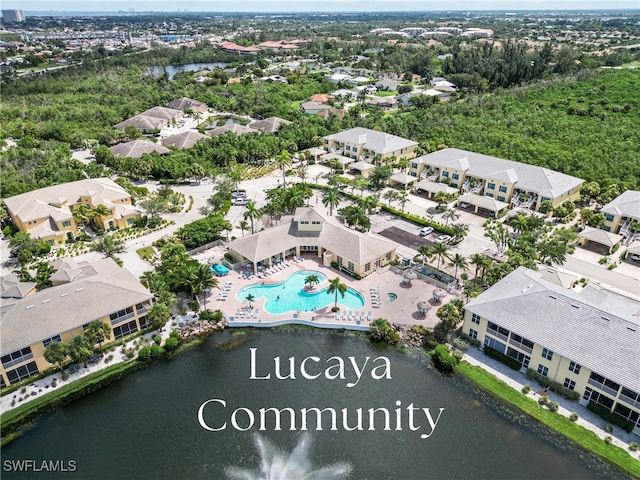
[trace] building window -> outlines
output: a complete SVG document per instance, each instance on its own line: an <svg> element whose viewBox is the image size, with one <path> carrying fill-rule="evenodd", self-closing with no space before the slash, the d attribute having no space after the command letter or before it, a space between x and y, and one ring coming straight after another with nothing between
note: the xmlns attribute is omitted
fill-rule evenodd
<svg viewBox="0 0 640 480"><path fill-rule="evenodd" d="M343 261L342 257L338 256L337 258L337 262L338 266L342 267Z"/></svg>
<svg viewBox="0 0 640 480"><path fill-rule="evenodd" d="M151 323L148 319L147 315L145 315L140 317L139 316L138 322L139 320L140 329L142 329L146 328L151 325Z"/></svg>
<svg viewBox="0 0 640 480"><path fill-rule="evenodd" d="M312 221L312 223L311 221L312 225L318 225L322 223L319 221Z"/></svg>
<svg viewBox="0 0 640 480"><path fill-rule="evenodd" d="M113 325L125 320L126 319L133 315L133 307L129 307L127 308L111 314L110 316L111 324Z"/></svg>
<svg viewBox="0 0 640 480"><path fill-rule="evenodd" d="M455 173L452 175L452 179L457 180L459 179L459 174Z"/></svg>
<svg viewBox="0 0 640 480"><path fill-rule="evenodd" d="M416 163L412 163L411 165L413 169L417 169L418 168L418 164Z"/></svg>
<svg viewBox="0 0 640 480"><path fill-rule="evenodd" d="M493 348L493 349L498 351L501 353L505 354L506 350L506 345L493 338L486 335L485 334L484 342L484 346L487 347Z"/></svg>
<svg viewBox="0 0 640 480"><path fill-rule="evenodd" d="M130 225L132 225L134 223L134 219L132 218L128 218L127 220L127 224Z"/></svg>
<svg viewBox="0 0 640 480"><path fill-rule="evenodd" d="M610 214L605 214L605 217L607 221L612 222L614 220L614 216Z"/></svg>
<svg viewBox="0 0 640 480"><path fill-rule="evenodd" d="M569 371L570 371L576 374L576 375L580 373L581 367L581 365L576 363L576 362L571 361L569 367Z"/></svg>
<svg viewBox="0 0 640 480"><path fill-rule="evenodd" d="M21 363L34 357L30 347L26 347L9 354L1 357L1 363L5 369L17 364Z"/></svg>
<svg viewBox="0 0 640 480"><path fill-rule="evenodd" d="M473 323L479 325L480 323L480 316L474 313L473 312L471 320L472 322Z"/></svg>
<svg viewBox="0 0 640 480"><path fill-rule="evenodd" d="M469 332L469 337L473 339L477 339L477 336L478 332L476 330L472 329L470 329Z"/></svg>
<svg viewBox="0 0 640 480"><path fill-rule="evenodd" d="M371 263L369 262L370 263L366 263L364 268L365 272L369 272L371 269Z"/></svg>
<svg viewBox="0 0 640 480"><path fill-rule="evenodd" d="M548 360L552 360L553 356L553 352L547 349L548 348L543 348L542 354L541 356L546 359Z"/></svg>
<svg viewBox="0 0 640 480"><path fill-rule="evenodd" d="M300 221L299 224L304 225L308 225L309 223L309 221Z"/></svg>
<svg viewBox="0 0 640 480"><path fill-rule="evenodd" d="M486 193L485 197L486 196L492 198L495 196L491 193Z"/></svg>
<svg viewBox="0 0 640 480"><path fill-rule="evenodd" d="M495 184L493 183L488 183L487 186L487 188L491 190L495 190Z"/></svg>
<svg viewBox="0 0 640 480"><path fill-rule="evenodd" d="M386 254L386 259L387 261L391 261L391 252L390 252Z"/></svg>
<svg viewBox="0 0 640 480"><path fill-rule="evenodd" d="M50 344L54 342L61 342L61 337L60 335L56 335L42 341L43 346L46 350L46 347Z"/></svg>
<svg viewBox="0 0 640 480"><path fill-rule="evenodd" d="M67 220L66 220L62 222L62 226L64 227L68 227L71 226L71 221Z"/></svg>
<svg viewBox="0 0 640 480"><path fill-rule="evenodd" d="M348 144L346 147L347 152L348 151L352 150L351 149L351 148Z"/></svg>
<svg viewBox="0 0 640 480"><path fill-rule="evenodd" d="M354 271L354 264L352 262L348 262L348 270L350 271Z"/></svg>
<svg viewBox="0 0 640 480"><path fill-rule="evenodd" d="M117 339L135 332L138 331L135 319L130 322L124 324L113 329L115 339Z"/></svg>
<svg viewBox="0 0 640 480"><path fill-rule="evenodd" d="M447 171L443 171L442 174L442 176L448 178L449 176L449 172Z"/></svg>
<svg viewBox="0 0 640 480"><path fill-rule="evenodd" d="M542 375L546 377L548 374L548 367L544 366L541 364L539 364L537 370L538 374Z"/></svg>
<svg viewBox="0 0 640 480"><path fill-rule="evenodd" d="M35 362L31 362L27 364L6 372L7 377L10 383L15 383L34 374L38 373L38 369Z"/></svg>
<svg viewBox="0 0 640 480"><path fill-rule="evenodd" d="M570 378L565 378L564 383L564 387L569 389L570 390L574 390L575 386L575 381L568 379Z"/></svg>
<svg viewBox="0 0 640 480"><path fill-rule="evenodd" d="M504 193L506 193L508 189L507 188L506 186L500 186L499 188L499 192Z"/></svg>
<svg viewBox="0 0 640 480"><path fill-rule="evenodd" d="M497 199L498 201L505 202L506 200L504 196L498 196Z"/></svg>

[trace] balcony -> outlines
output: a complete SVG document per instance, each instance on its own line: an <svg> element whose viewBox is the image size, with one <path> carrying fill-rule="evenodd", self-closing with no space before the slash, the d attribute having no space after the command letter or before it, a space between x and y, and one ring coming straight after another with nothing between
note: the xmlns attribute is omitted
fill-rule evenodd
<svg viewBox="0 0 640 480"><path fill-rule="evenodd" d="M588 379L588 384L602 391L607 393L615 398L617 396L618 392L591 378Z"/></svg>
<svg viewBox="0 0 640 480"><path fill-rule="evenodd" d="M532 194L528 192L522 192L518 191L512 198L511 202L514 208L529 209L536 203L537 196Z"/></svg>
<svg viewBox="0 0 640 480"><path fill-rule="evenodd" d="M420 177L420 181L436 181L438 178L440 173L437 169L429 174L429 169L425 169L421 172Z"/></svg>
<svg viewBox="0 0 640 480"><path fill-rule="evenodd" d="M116 325L132 318L136 315L135 314L133 311L132 313L130 313L112 320L111 321L111 325Z"/></svg>
<svg viewBox="0 0 640 480"><path fill-rule="evenodd" d="M33 353L28 354L21 357L2 364L3 368L7 369L8 368L22 363L33 358Z"/></svg>
<svg viewBox="0 0 640 480"><path fill-rule="evenodd" d="M634 400L621 393L619 397L619 400L632 407L639 408L640 408L640 401L638 400Z"/></svg>
<svg viewBox="0 0 640 480"><path fill-rule="evenodd" d="M488 333L506 342L508 341L508 336L502 334L496 331L491 329L487 329L487 333Z"/></svg>
<svg viewBox="0 0 640 480"><path fill-rule="evenodd" d="M630 226L634 223L634 219L629 219L621 226L619 233L626 238L625 242L627 246L637 238L640 238L640 232L635 233L630 230Z"/></svg>
<svg viewBox="0 0 640 480"><path fill-rule="evenodd" d="M526 352L530 354L532 353L532 348L529 347L512 339L509 339L509 344ZM498 334L496 335L500 335L502 334Z"/></svg>

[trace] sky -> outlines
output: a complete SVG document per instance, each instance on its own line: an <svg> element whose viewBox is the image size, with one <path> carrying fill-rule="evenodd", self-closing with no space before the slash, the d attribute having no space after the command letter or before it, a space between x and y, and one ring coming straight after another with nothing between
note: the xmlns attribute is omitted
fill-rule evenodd
<svg viewBox="0 0 640 480"><path fill-rule="evenodd" d="M640 14L640 0L450 0L444 1L412 0L267 0L80 0L2 0L2 9L21 9L25 11L97 11L112 12L120 10L125 11L132 9L137 12L148 11L163 11L174 12L187 10L193 12L312 12L324 11L328 12L351 11L410 11L449 10L566 10L599 9L636 9Z"/></svg>

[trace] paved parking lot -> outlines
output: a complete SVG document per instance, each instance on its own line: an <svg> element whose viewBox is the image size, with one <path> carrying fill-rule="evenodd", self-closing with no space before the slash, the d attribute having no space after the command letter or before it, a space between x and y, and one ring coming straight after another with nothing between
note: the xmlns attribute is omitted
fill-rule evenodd
<svg viewBox="0 0 640 480"><path fill-rule="evenodd" d="M382 236L397 243L413 249L417 250L419 246L424 245L431 247L434 242L428 239L431 236L423 237L418 234L420 228L416 226L416 232L408 231L399 227L393 226L378 232L377 233Z"/></svg>

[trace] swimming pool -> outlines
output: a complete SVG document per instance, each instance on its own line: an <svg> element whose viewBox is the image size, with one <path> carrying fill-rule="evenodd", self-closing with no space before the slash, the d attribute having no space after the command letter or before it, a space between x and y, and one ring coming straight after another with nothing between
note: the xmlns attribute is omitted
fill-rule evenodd
<svg viewBox="0 0 640 480"><path fill-rule="evenodd" d="M264 308L267 313L276 314L297 311L311 311L333 306L335 299L335 293L327 294L327 288L320 289L316 287L311 291L304 290L306 276L317 275L320 279L320 286L327 281L327 277L322 273L315 271L299 271L291 275L288 279L281 283L268 285L258 284L251 285L243 288L237 293L236 298L241 301L246 301L247 295L252 295L255 300L266 298ZM357 310L363 308L365 304L363 296L355 290L348 288L343 297L338 293L338 304L342 309Z"/></svg>
<svg viewBox="0 0 640 480"><path fill-rule="evenodd" d="M221 276L228 274L229 270L228 268L222 265L218 264L214 264L210 267L212 272L217 274Z"/></svg>

